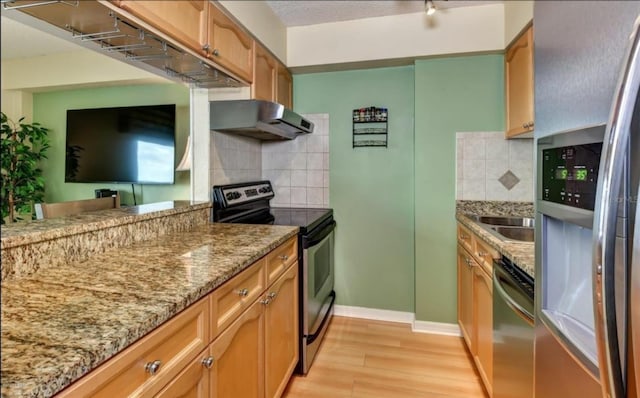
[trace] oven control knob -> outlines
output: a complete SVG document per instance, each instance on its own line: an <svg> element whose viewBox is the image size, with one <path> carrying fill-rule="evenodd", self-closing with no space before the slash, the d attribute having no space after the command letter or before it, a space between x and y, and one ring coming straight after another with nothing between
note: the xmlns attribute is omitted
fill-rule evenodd
<svg viewBox="0 0 640 398"><path fill-rule="evenodd" d="M234 197L233 192L230 192L225 195L227 200L231 200L235 198Z"/></svg>

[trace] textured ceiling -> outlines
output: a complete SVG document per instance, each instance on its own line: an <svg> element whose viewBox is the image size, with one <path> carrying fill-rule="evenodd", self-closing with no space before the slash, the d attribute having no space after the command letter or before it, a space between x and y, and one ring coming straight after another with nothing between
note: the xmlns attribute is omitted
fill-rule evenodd
<svg viewBox="0 0 640 398"><path fill-rule="evenodd" d="M59 38L6 17L2 16L0 21L1 35L1 59L5 60L15 58L30 57L80 50L84 48L67 40Z"/></svg>
<svg viewBox="0 0 640 398"><path fill-rule="evenodd" d="M425 0L348 1L282 0L267 0L268 5L272 8L277 16L281 19L285 26L298 26L351 20L374 17L421 12L425 10ZM449 8L480 5L496 3L503 3L503 1L459 0L444 1L440 0L435 0L434 3L437 8Z"/></svg>

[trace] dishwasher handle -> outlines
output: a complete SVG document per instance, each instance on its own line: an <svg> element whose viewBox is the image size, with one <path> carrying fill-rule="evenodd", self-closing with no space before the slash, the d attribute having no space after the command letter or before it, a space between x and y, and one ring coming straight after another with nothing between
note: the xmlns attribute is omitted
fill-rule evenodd
<svg viewBox="0 0 640 398"><path fill-rule="evenodd" d="M497 291L499 295L510 308L521 318L525 321L532 326L534 326L534 319L533 314L511 298L506 291L503 286L502 278L500 278L494 267L494 273L493 278L495 290Z"/></svg>

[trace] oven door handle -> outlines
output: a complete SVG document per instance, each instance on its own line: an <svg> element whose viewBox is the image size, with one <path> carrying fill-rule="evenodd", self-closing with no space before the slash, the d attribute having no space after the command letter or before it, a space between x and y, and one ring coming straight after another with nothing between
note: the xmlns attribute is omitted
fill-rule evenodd
<svg viewBox="0 0 640 398"><path fill-rule="evenodd" d="M303 236L303 249L307 249L316 245L319 243L328 235L333 231L337 223L333 220L328 224L317 234L308 234Z"/></svg>
<svg viewBox="0 0 640 398"><path fill-rule="evenodd" d="M331 299L328 310L325 314L321 323L316 332L316 333L310 335L306 335L307 341L307 345L313 344L314 340L319 337L323 330L327 321L329 318L332 311L332 308L334 304L336 296L335 291L331 291L330 295Z"/></svg>

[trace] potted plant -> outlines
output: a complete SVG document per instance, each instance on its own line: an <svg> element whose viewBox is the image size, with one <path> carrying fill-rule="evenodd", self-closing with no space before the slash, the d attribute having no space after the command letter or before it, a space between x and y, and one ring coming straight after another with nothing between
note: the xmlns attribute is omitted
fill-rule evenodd
<svg viewBox="0 0 640 398"><path fill-rule="evenodd" d="M2 216L1 224L22 220L21 215L30 214L34 219L35 215L33 208L34 203L42 202L44 197L44 180L42 176L42 171L39 166L39 161L46 157L45 153L50 146L47 137L49 130L38 123L27 124L23 123L24 116L16 124L1 112L1 149L0 154L2 183L1 188Z"/></svg>

